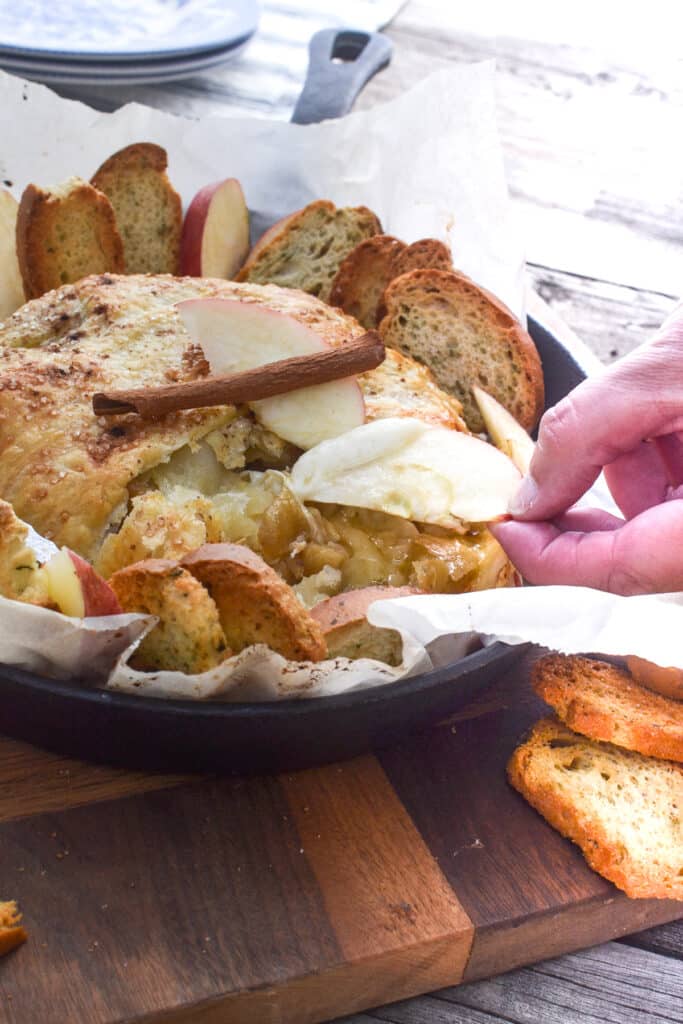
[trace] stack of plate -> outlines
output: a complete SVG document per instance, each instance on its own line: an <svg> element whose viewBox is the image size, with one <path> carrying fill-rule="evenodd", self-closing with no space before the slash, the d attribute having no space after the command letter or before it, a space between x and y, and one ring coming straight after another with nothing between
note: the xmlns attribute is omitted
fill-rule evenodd
<svg viewBox="0 0 683 1024"><path fill-rule="evenodd" d="M18 0L0 6L0 66L15 74L49 83L66 83L76 85L136 85L175 80L193 75L229 60L239 52L256 30L258 19L257 0L106 0Z"/></svg>

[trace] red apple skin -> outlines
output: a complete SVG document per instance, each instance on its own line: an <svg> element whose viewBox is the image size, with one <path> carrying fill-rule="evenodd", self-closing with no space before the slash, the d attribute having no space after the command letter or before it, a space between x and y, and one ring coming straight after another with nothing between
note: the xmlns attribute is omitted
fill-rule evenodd
<svg viewBox="0 0 683 1024"><path fill-rule="evenodd" d="M202 276L201 265L202 235L212 197L216 189L220 183L214 183L203 188L196 194L186 212L182 228L180 252L180 275L185 276Z"/></svg>
<svg viewBox="0 0 683 1024"><path fill-rule="evenodd" d="M69 549L68 553L73 564L82 589L85 612L85 617L95 617L124 614L114 592L107 582L101 577L87 561Z"/></svg>
<svg viewBox="0 0 683 1024"><path fill-rule="evenodd" d="M184 276L193 276L197 277L208 276L202 266L202 250L204 230L214 196L219 189L228 184L238 189L243 200L242 189L237 179L226 179L206 185L194 196L186 212L183 223L180 250L180 274ZM228 278L233 278L244 262L248 254L248 241L246 249L237 256L232 273L228 274Z"/></svg>

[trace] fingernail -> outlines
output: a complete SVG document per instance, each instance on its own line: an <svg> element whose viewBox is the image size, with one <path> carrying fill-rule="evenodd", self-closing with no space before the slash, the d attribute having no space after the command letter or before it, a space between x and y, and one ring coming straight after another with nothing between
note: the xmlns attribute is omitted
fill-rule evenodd
<svg viewBox="0 0 683 1024"><path fill-rule="evenodd" d="M514 516L519 516L523 515L529 511L535 502L538 494L538 487L533 477L526 475L522 480L521 484L517 492L510 501L509 508L509 512Z"/></svg>

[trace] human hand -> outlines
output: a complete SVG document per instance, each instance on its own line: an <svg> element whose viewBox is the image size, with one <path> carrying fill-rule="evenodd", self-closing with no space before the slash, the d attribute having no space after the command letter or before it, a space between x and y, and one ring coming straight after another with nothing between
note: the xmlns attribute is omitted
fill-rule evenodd
<svg viewBox="0 0 683 1024"><path fill-rule="evenodd" d="M514 520L491 527L515 565L531 583L584 585L623 594L683 590L683 303L679 305L653 339L599 375L584 382L543 417L530 470L511 508ZM611 493L625 518L621 519L598 510L570 508L595 481L603 468Z"/></svg>

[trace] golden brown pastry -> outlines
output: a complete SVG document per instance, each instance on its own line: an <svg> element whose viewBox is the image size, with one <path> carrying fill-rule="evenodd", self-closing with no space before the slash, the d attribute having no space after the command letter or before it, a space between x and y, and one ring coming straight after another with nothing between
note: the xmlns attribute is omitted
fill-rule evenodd
<svg viewBox="0 0 683 1024"><path fill-rule="evenodd" d="M57 290L21 307L0 329L0 494L13 505L18 515L51 539L93 559L109 529L116 528L127 513L131 487L139 477L168 459L177 450L194 445L235 418L235 408L223 407L174 413L152 423L135 417L112 420L94 417L91 406L93 393L107 388L156 385L191 380L209 373L201 350L192 345L178 317L174 304L187 298L216 295L263 303L303 319L330 344L340 345L363 332L356 322L309 296L280 288L192 278L98 275Z"/></svg>

